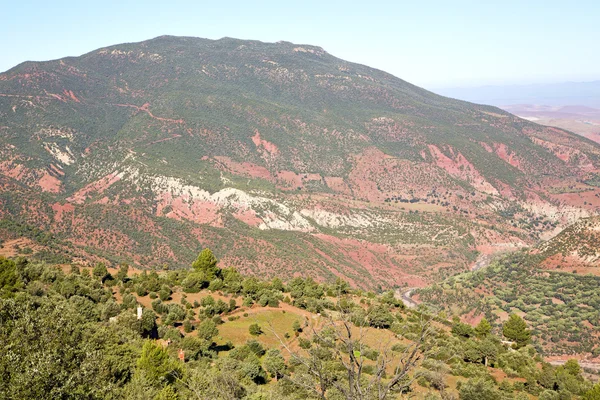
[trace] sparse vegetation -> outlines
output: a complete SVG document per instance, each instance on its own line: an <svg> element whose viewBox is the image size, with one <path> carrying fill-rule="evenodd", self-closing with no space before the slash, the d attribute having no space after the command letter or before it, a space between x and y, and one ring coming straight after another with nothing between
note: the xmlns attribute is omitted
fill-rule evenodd
<svg viewBox="0 0 600 400"><path fill-rule="evenodd" d="M473 316L482 315L495 326L495 332L499 333L504 320L508 319L523 328L522 322L516 320L522 316L535 344L547 354L568 354L591 353L598 347L596 338L600 330L598 310L600 298L597 293L600 277L547 270L538 268L539 256L533 256L522 253L504 257L481 270L458 275L440 283L418 291L421 300L438 309L443 308L449 313L464 316L469 315ZM527 343L527 333L517 334L512 332L505 336L517 342L519 347Z"/></svg>
<svg viewBox="0 0 600 400"><path fill-rule="evenodd" d="M186 270L151 272L122 267L115 273L118 279L99 279L109 273L102 267L71 266L67 269L19 259L0 259L0 344L5 350L0 358L0 396L8 398L70 397L85 391L87 398L214 398L254 399L255 394L283 399L364 398L376 393L380 399L402 398L404 393L420 398L476 398L521 399L529 393L545 398L576 396L593 399L595 388L583 377L581 366L573 360L558 368L545 363L538 369L540 355L524 339L522 322L505 324L505 336L520 343L516 351L503 344L484 319L474 328L458 321L453 324L423 312L407 310L390 294L378 295L354 289L340 279L329 284L320 284L310 279L296 278L286 283L276 279L269 282L243 276L230 268L222 268L210 261L210 269L224 284L219 290L204 289L185 295L183 284L190 275L199 273L197 266ZM255 304L249 308L230 307L228 303L238 295L259 298L265 293L285 293L296 306L285 303L285 311L266 304ZM150 299L149 292L169 291L171 299ZM500 382L494 378L500 371L509 376ZM140 319L135 316L138 304L144 308ZM60 357L61 362L47 362Z"/></svg>

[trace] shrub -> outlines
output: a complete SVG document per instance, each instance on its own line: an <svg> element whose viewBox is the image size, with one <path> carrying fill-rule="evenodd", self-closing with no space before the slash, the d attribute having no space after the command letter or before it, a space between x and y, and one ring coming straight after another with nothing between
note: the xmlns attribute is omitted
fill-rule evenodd
<svg viewBox="0 0 600 400"><path fill-rule="evenodd" d="M254 323L249 326L249 333L254 336L258 336L262 334L263 332L261 328L257 323Z"/></svg>

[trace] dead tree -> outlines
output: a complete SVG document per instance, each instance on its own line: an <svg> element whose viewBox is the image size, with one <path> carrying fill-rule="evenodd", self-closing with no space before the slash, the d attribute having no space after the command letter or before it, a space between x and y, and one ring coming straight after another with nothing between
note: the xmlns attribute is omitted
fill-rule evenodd
<svg viewBox="0 0 600 400"><path fill-rule="evenodd" d="M338 306L338 311L325 317L323 323L318 326L314 323L310 328L310 347L299 351L293 350L288 343L280 338L271 326L271 331L279 340L282 346L296 365L304 367L304 374L286 374L286 378L322 399L327 399L327 390L336 389L348 400L369 400L373 399L384 400L390 398L392 394L405 394L419 374L414 371L424 356L422 350L423 345L432 332L430 320L422 315L416 325L416 330L409 344L400 352L392 350L392 339L378 345L376 359L369 360L365 355L368 351L373 351L366 344L365 339L369 331L366 322L369 314L364 315L357 321L353 316L352 311ZM368 374L364 371L367 365L371 366Z"/></svg>

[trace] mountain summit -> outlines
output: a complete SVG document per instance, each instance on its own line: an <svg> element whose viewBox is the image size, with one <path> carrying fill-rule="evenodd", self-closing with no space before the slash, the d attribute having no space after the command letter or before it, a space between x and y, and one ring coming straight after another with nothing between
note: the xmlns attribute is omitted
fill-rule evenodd
<svg viewBox="0 0 600 400"><path fill-rule="evenodd" d="M466 267L479 255L533 244L569 223L597 213L600 145L563 130L540 126L493 107L472 104L439 96L378 70L341 60L314 46L227 39L215 40L165 36L147 41L106 47L81 56L46 62L26 62L0 75L0 198L1 236L6 240L23 231L48 248L44 252L143 265L189 265L201 247L211 247L224 262L263 276L307 274L321 280L341 276L362 287L417 285ZM48 229L54 236L40 238L36 229Z"/></svg>

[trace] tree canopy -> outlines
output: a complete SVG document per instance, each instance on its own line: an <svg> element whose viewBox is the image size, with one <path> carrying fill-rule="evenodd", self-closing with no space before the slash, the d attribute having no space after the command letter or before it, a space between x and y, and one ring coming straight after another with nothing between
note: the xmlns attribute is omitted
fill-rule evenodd
<svg viewBox="0 0 600 400"><path fill-rule="evenodd" d="M503 325L503 334L506 338L515 342L518 348L522 347L529 343L531 339L531 333L527 326L526 322L519 316L515 314L511 314L508 319Z"/></svg>

